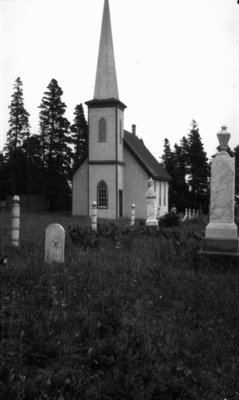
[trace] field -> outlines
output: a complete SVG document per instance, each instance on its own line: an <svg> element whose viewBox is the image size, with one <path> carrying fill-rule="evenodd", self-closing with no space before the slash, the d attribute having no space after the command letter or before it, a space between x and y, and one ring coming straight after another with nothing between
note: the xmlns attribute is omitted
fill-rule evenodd
<svg viewBox="0 0 239 400"><path fill-rule="evenodd" d="M239 399L239 272L235 261L220 257L199 259L200 238L205 227L205 221L191 222L175 227L161 227L159 231L147 229L139 221L136 228L127 228L128 220L119 225L101 222L98 234L93 234L88 227L90 221L63 215L22 214L21 219L21 242L18 249L9 248L10 228L10 214L3 213L1 223L1 245L3 253L9 254L8 267L1 266L1 332L0 395L3 400L54 400L96 400L148 400L152 399L159 400L230 400ZM44 229L52 222L61 223L66 230L66 260L64 265L44 265Z"/></svg>

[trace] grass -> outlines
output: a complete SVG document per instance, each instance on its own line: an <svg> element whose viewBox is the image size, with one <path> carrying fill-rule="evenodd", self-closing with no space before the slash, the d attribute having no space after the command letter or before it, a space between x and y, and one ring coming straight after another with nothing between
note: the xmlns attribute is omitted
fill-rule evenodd
<svg viewBox="0 0 239 400"><path fill-rule="evenodd" d="M221 258L213 260L207 258L199 259L196 253L200 246L199 236L204 228L204 223L188 224L175 228L162 228L159 232L150 233L142 227L125 233L125 227L114 231L114 226L108 225L107 235L101 236L97 242L85 241L83 246L81 241L72 242L70 224L88 225L89 221L68 216L52 215L23 215L21 222L21 243L18 250L7 247L9 233L5 234L3 246L9 253L9 266L1 269L1 333L0 394L3 399L55 400L72 399L117 399L210 400L239 399L239 335L239 275L234 261ZM63 265L44 265L44 230L52 222L62 223L66 230L66 259ZM4 233L10 222L10 215L4 214ZM106 229L102 223L102 232Z"/></svg>

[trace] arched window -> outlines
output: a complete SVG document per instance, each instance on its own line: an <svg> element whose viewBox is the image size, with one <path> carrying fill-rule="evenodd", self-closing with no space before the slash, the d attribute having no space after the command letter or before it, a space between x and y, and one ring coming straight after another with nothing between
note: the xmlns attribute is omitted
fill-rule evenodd
<svg viewBox="0 0 239 400"><path fill-rule="evenodd" d="M97 204L98 208L108 208L108 189L107 185L104 181L100 181L97 187Z"/></svg>
<svg viewBox="0 0 239 400"><path fill-rule="evenodd" d="M98 139L99 142L106 142L107 138L107 129L106 122L105 118L101 117L103 118L100 118L99 122Z"/></svg>

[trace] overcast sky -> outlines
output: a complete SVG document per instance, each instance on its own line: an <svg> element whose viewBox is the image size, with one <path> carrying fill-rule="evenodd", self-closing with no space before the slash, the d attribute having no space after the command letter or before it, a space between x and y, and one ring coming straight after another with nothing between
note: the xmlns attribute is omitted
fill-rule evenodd
<svg viewBox="0 0 239 400"><path fill-rule="evenodd" d="M224 123L232 134L230 144L232 148L239 144L239 5L235 0L109 0L117 71L120 100L128 106L125 112L125 129L130 130L132 124L137 124L137 133L144 141L156 158L162 155L164 138L168 138L172 146L189 132L191 120L196 119L204 147L209 157L214 153L218 143L216 134ZM8 128L9 108L14 82L19 75L22 81L26 109L30 114L31 133L38 133L39 106L45 90L51 79L55 78L64 93L62 98L67 106L67 118L73 123L73 114L76 104L92 99L93 95L103 6L104 0L0 0L0 150L4 145Z"/></svg>

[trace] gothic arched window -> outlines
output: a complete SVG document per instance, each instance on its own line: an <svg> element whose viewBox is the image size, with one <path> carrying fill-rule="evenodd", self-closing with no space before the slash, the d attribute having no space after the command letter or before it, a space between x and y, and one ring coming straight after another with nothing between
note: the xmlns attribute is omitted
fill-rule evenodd
<svg viewBox="0 0 239 400"><path fill-rule="evenodd" d="M103 181L100 181L97 187L97 204L98 208L108 208L108 188L106 183L102 180Z"/></svg>
<svg viewBox="0 0 239 400"><path fill-rule="evenodd" d="M98 137L98 141L101 142L106 142L107 138L107 129L106 122L105 118L101 117L103 118L100 118L99 122Z"/></svg>

